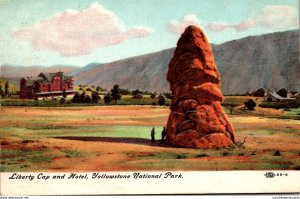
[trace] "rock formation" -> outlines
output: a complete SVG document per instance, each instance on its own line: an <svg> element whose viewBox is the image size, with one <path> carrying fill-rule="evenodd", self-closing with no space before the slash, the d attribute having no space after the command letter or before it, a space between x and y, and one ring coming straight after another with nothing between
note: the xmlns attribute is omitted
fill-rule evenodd
<svg viewBox="0 0 300 199"><path fill-rule="evenodd" d="M165 138L166 143L179 147L200 148L213 148L230 146L237 141L233 128L228 119L221 105L221 103L224 99L219 87L220 77L215 64L211 47L203 31L195 26L188 26L179 40L173 57L169 65L167 76L173 96L171 104L171 111L167 125L167 134Z"/></svg>

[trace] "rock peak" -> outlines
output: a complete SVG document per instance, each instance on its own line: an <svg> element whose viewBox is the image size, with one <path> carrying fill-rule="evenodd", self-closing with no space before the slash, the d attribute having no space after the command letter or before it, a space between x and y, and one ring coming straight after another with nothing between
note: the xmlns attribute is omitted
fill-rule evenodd
<svg viewBox="0 0 300 199"><path fill-rule="evenodd" d="M218 85L220 81L220 77L215 64L212 50L207 38L202 30L195 26L189 26L181 36L178 42L173 58L169 64L169 68L167 76L173 96L171 104L171 111L167 125L167 133L164 139L168 143L175 146L197 148L213 148L229 146L236 142L236 137L234 133L233 128L228 119L221 105L224 98Z"/></svg>
<svg viewBox="0 0 300 199"><path fill-rule="evenodd" d="M183 44L192 43L199 45L201 43L209 43L207 37L203 31L199 28L196 26L192 25L187 27L181 36L181 37L178 41L177 46L179 46Z"/></svg>

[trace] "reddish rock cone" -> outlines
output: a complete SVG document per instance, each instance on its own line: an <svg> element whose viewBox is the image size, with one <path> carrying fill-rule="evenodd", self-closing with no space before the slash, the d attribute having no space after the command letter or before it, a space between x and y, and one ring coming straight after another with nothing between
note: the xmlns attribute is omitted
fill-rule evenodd
<svg viewBox="0 0 300 199"><path fill-rule="evenodd" d="M195 26L188 26L178 42L174 55L169 65L167 76L173 96L171 104L171 111L167 125L167 134L165 138L165 142L178 147L201 148L213 148L230 146L237 141L233 128L228 119L220 103L225 99L219 87L220 77L215 64L211 47L203 31Z"/></svg>

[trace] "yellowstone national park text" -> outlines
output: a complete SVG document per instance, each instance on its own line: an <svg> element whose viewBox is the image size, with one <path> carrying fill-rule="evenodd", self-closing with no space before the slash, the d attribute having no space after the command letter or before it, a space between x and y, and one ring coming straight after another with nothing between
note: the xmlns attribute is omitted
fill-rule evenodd
<svg viewBox="0 0 300 199"><path fill-rule="evenodd" d="M58 174L42 173L12 173L8 179L11 180L26 180L30 181L37 180L39 181L44 180L42 181L51 180L60 180L58 179L66 180L64 179L71 180L79 180L100 179L153 179L157 179L161 178L172 179L178 179L183 178L183 173L173 172L136 172L129 174L131 173L96 173L98 172L92 173L76 173L72 172L74 173L62 173Z"/></svg>

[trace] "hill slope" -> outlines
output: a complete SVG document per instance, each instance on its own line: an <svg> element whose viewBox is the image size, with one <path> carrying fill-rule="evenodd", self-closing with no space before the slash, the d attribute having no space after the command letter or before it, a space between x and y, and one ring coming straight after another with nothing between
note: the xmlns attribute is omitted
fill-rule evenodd
<svg viewBox="0 0 300 199"><path fill-rule="evenodd" d="M268 89L276 90L284 87L291 90L300 90L300 85L299 76L300 72L299 57L299 35L298 30L294 30L244 38L228 42L218 45L213 45L213 49L218 69L221 75L222 83L222 89L224 94L241 94L254 91L262 87ZM174 48L158 52L126 59L105 64L95 65L87 70L75 74L76 84L83 84L100 85L106 88L110 88L115 84L119 84L122 88L147 90L152 91L169 91L169 85L166 79L166 74L169 62L173 56Z"/></svg>
<svg viewBox="0 0 300 199"><path fill-rule="evenodd" d="M299 43L299 35L298 31L288 31L286 32L282 32L264 35L262 36L249 37L238 40L227 42L214 48L215 59L222 79L222 89L225 94L238 94L255 91L259 88L264 88L274 90L278 90L281 88L286 88L290 90L295 90L300 91L300 84Z"/></svg>
<svg viewBox="0 0 300 199"><path fill-rule="evenodd" d="M100 85L105 88L111 88L115 84L119 84L123 88L135 89L137 88L141 90L158 91L168 91L168 84L166 80L166 75L168 63L173 55L173 49L169 49L158 52L126 59L96 66L93 67L88 70L83 71L74 75L76 84L81 84Z"/></svg>

